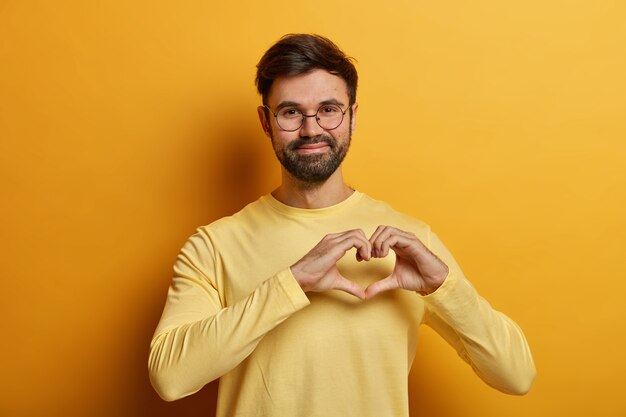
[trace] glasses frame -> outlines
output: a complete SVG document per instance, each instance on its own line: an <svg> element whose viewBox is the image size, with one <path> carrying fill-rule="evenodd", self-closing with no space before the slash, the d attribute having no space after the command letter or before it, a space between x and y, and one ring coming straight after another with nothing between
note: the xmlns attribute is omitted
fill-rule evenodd
<svg viewBox="0 0 626 417"><path fill-rule="evenodd" d="M314 117L318 125L323 129L327 131L331 131L339 128L343 122L345 114L350 108L349 106L341 112L341 119L338 125L332 129L326 128L320 124L320 119L318 116L318 114L322 108L330 104L322 104L318 109L315 114L311 115L307 115L301 112L301 120L300 124L297 128L288 130L282 127L278 121L277 117L279 116L275 113L266 105L262 105L274 116L277 126L282 130L288 132L294 132L302 128L304 124L305 118L309 118ZM332 105L339 107L341 110L341 107L335 104Z"/></svg>

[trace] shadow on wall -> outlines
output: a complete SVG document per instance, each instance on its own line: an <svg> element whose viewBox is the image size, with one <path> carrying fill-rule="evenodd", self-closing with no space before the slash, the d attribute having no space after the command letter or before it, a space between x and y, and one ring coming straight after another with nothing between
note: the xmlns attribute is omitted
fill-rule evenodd
<svg viewBox="0 0 626 417"><path fill-rule="evenodd" d="M195 178L191 183L199 184L202 189L187 188L190 204L196 206L189 209L198 216L192 228L205 224L234 213L270 190L266 189L263 180L264 159L268 161L272 154L269 142L257 126L252 124L242 125L240 121L220 119L216 124L205 120L190 138L183 138L182 143L193 143L184 156L188 162L189 176ZM129 343L133 346L133 369L128 377L132 379L135 392L126 394L124 401L131 409L121 410L118 415L162 417L168 416L185 417L199 416L208 417L215 416L218 381L211 382L200 391L188 397L169 403L159 398L149 382L147 366L149 344L162 312L166 291L171 279L172 263L181 244L188 237L189 229L181 227L180 242L166 242L168 255L155 260L155 265L145 265L146 298L137 324L136 338ZM224 111L224 114L239 114L235 112Z"/></svg>
<svg viewBox="0 0 626 417"><path fill-rule="evenodd" d="M127 392L116 391L119 400L103 406L107 413L97 415L168 417L214 417L217 398L218 381L212 382L195 394L173 402L166 402L159 398L149 382L147 366L149 344L161 314L167 288L171 280L172 264L181 245L195 227L234 213L269 191L266 170L277 166L269 141L254 123L241 124L237 120L218 119L206 121L179 140L182 145L189 144L183 155L177 155L177 159L184 160L186 173L180 178L182 191L175 185L176 199L186 202L189 207L185 209L178 209L177 213L189 211L191 219L172 219L175 238L162 244L163 256L154 256L150 264L141 266L143 279L146 284L142 295L142 302L135 307L135 314L130 325L133 338L124 342L130 349L125 376L127 380L119 384L120 388L129 388ZM412 407L418 415L424 413L434 416L460 415L462 405L447 401L442 387L448 385L437 366L418 359L416 364L418 368L412 372L410 393ZM423 357L429 357L433 350L442 346L430 344L417 347ZM443 347L450 356L456 356L448 345ZM238 112L225 110L222 114L238 114ZM171 200L173 195L164 195L163 200Z"/></svg>
<svg viewBox="0 0 626 417"><path fill-rule="evenodd" d="M245 124L222 117L214 120L205 120L176 140L176 149L183 148L182 154L171 156L175 163L185 162L181 166L173 168L174 182L159 197L165 205L169 204L172 212L162 213L170 234L164 234L167 241L158 243L159 253L154 254L148 262L138 266L144 285L136 305L124 307L128 315L124 334L131 335L129 340L115 341L125 353L124 363L114 365L123 367L122 380L112 383L113 399L105 391L97 394L99 405L91 404L92 410L75 415L145 417L215 417L218 381L212 382L195 394L173 402L166 402L159 398L149 382L147 366L149 344L163 309L166 292L171 280L172 264L181 245L196 227L234 213L270 190L267 171L278 167L268 140L252 120ZM442 387L447 385L436 366L418 362L420 381L429 381L426 385L414 381L411 388L412 407L419 413L429 412L434 416L456 415L458 405L447 402ZM426 358L434 346L418 348ZM219 115L240 114L226 109ZM185 202L182 208L173 202Z"/></svg>

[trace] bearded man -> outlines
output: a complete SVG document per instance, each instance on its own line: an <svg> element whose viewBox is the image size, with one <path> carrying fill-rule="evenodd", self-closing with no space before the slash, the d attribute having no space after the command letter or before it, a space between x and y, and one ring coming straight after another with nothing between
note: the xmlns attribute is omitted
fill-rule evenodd
<svg viewBox="0 0 626 417"><path fill-rule="evenodd" d="M257 65L256 85L263 100L257 111L263 131L267 135L282 166L282 181L278 188L233 215L199 228L183 247L177 260L165 308L150 347L149 367L152 384L163 399L174 400L194 393L219 377L217 417L258 416L362 417L408 416L408 375L413 361L420 324L429 325L445 339L488 385L510 394L526 394L534 380L535 369L528 345L518 325L488 304L470 284L448 250L427 225L351 188L343 180L341 164L347 153L357 117L357 73L352 61L332 41L317 35L287 35L270 48Z"/></svg>

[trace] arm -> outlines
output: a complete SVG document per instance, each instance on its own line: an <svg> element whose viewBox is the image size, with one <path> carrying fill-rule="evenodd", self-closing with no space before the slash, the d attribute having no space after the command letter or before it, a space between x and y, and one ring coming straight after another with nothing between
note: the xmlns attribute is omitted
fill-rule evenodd
<svg viewBox="0 0 626 417"><path fill-rule="evenodd" d="M360 229L326 235L314 248L295 264L263 282L249 296L226 308L214 277L215 264L213 247L209 238L204 232L192 236L182 250L174 267L175 273L163 314L150 346L149 369L152 384L161 397L167 400L174 400L194 393L213 380L223 375L235 367L251 354L265 334L277 326L297 311L310 304L303 292L314 291L322 292L332 289L341 290L363 299L363 289L340 275L335 264L350 248L357 247L357 260L369 259L370 244Z"/></svg>
<svg viewBox="0 0 626 417"><path fill-rule="evenodd" d="M524 394L530 389L536 372L529 348L522 332L514 322L503 314L493 309L476 291L466 279L453 257L436 235L429 233L429 247L425 246L415 235L387 226L380 226L372 237L372 256L385 257L391 249L396 253L396 265L390 276L373 284L366 289L366 298L370 298L383 291L400 288L417 292L422 295L425 305L424 323L430 326L444 338L487 384L501 391L511 394Z"/></svg>
<svg viewBox="0 0 626 417"><path fill-rule="evenodd" d="M430 295L424 296L425 308L424 322L442 336L473 369L479 377L489 385L505 393L521 395L528 392L534 380L536 372L529 346L520 328L508 317L492 308L486 300L481 297L466 279L451 254L435 234L431 234L430 248L449 266L450 273L441 287Z"/></svg>
<svg viewBox="0 0 626 417"><path fill-rule="evenodd" d="M199 233L190 238L182 250L174 267L174 275L163 314L150 346L149 363L150 380L155 389L163 399L170 401L184 397L200 390L203 386L234 368L253 351L264 335L297 311L308 305L309 301L288 268L266 280L245 298L230 306L224 307L223 299L218 291L213 272L214 268L213 249L207 234Z"/></svg>

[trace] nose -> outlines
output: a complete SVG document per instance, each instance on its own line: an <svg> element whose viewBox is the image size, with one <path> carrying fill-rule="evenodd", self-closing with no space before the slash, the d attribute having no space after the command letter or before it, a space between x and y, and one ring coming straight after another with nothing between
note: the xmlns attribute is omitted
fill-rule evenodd
<svg viewBox="0 0 626 417"><path fill-rule="evenodd" d="M303 115L304 119L301 127L299 132L301 137L311 137L316 136L322 133L323 129L319 125L317 121L317 114L313 115Z"/></svg>

